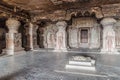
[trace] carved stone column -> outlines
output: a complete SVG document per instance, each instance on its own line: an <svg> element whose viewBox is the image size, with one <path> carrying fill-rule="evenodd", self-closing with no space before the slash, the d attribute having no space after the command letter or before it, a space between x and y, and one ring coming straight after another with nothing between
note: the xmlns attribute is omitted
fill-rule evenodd
<svg viewBox="0 0 120 80"><path fill-rule="evenodd" d="M39 48L39 46L37 44L37 32L38 26L33 24L33 23L30 22L26 24L27 26L26 25L25 30L26 34L25 32L27 41L26 47L26 50L31 50Z"/></svg>
<svg viewBox="0 0 120 80"><path fill-rule="evenodd" d="M67 23L64 21L60 21L56 23L56 28L57 26L58 30L56 34L56 44L55 51L64 51L62 52L67 51L67 38L66 31Z"/></svg>
<svg viewBox="0 0 120 80"><path fill-rule="evenodd" d="M38 26L36 25L34 25L33 34L33 49L38 49L39 47L37 43L38 43L37 36L37 32Z"/></svg>
<svg viewBox="0 0 120 80"><path fill-rule="evenodd" d="M9 18L6 22L6 26L8 27L9 31L10 32L6 33L6 53L9 55L14 55L15 51L18 52L16 51L21 51L22 49L21 45L22 45L21 39L21 35L22 34L18 33L18 29L20 25L20 22L17 20L13 18Z"/></svg>
<svg viewBox="0 0 120 80"><path fill-rule="evenodd" d="M33 50L33 24L31 23L29 23L29 45L31 50Z"/></svg>
<svg viewBox="0 0 120 80"><path fill-rule="evenodd" d="M104 18L101 22L101 23L103 26L103 48L101 49L101 53L109 53L113 54L118 53L116 48L115 45L115 32L113 28L115 23L116 23L116 20L112 18Z"/></svg>

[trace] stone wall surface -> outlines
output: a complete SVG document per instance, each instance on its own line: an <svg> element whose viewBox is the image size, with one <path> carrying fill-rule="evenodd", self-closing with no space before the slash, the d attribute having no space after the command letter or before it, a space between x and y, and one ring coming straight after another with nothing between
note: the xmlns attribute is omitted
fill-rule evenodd
<svg viewBox="0 0 120 80"><path fill-rule="evenodd" d="M81 48L79 47L86 48L92 48L90 49L95 48L99 48L100 46L100 26L99 25L94 18L91 18L87 17L89 18L85 17L87 18L83 17L85 18L80 18L73 20L73 22L72 26L69 26L69 30L67 31L69 31L68 35L69 35L68 39L70 47L77 48ZM87 29L88 31L88 43L83 44L82 42L81 44L81 36L80 38L81 34L81 29Z"/></svg>

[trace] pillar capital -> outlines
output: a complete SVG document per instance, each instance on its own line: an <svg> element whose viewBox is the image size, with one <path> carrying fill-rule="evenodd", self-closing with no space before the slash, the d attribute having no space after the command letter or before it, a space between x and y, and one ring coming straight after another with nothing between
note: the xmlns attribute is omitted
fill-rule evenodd
<svg viewBox="0 0 120 80"><path fill-rule="evenodd" d="M6 22L6 26L8 27L9 31L9 33L17 33L18 31L19 25L20 27L20 22L14 18L9 18Z"/></svg>
<svg viewBox="0 0 120 80"><path fill-rule="evenodd" d="M57 27L65 27L66 28L67 27L67 23L64 21L58 21L56 24Z"/></svg>
<svg viewBox="0 0 120 80"><path fill-rule="evenodd" d="M113 18L104 18L101 22L101 23L103 26L112 25L116 23L117 21Z"/></svg>

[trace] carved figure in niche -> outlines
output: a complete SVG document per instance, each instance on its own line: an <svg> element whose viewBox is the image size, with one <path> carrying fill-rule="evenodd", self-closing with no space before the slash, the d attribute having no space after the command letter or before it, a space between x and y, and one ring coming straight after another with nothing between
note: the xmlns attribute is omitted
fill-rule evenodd
<svg viewBox="0 0 120 80"><path fill-rule="evenodd" d="M58 35L58 49L62 49L63 39L63 33L61 31Z"/></svg>
<svg viewBox="0 0 120 80"><path fill-rule="evenodd" d="M106 36L106 43L107 41L106 45L107 43L106 48L108 48L108 51L112 52L111 51L113 43L113 38L115 37L111 36Z"/></svg>
<svg viewBox="0 0 120 80"><path fill-rule="evenodd" d="M112 28L111 29L110 27L106 29L106 33L105 34L107 35L104 35L105 41L105 49L110 52L114 51L115 47L115 33Z"/></svg>
<svg viewBox="0 0 120 80"><path fill-rule="evenodd" d="M55 35L53 31L49 31L51 32L48 32L47 37L47 47L50 48L54 48L55 46Z"/></svg>
<svg viewBox="0 0 120 80"><path fill-rule="evenodd" d="M67 50L67 41L66 37L67 39L66 35L66 31L67 23L63 21L61 21L56 24L56 25L58 29L57 33L56 34L56 45L55 50L59 50L62 51L63 49L63 51Z"/></svg>
<svg viewBox="0 0 120 80"><path fill-rule="evenodd" d="M21 48L22 43L21 42L21 34L20 33L18 34L19 33L16 34L15 32L14 36L14 40L15 48Z"/></svg>
<svg viewBox="0 0 120 80"><path fill-rule="evenodd" d="M38 33L38 43L40 48L44 48L44 28L43 27L39 27L37 31Z"/></svg>

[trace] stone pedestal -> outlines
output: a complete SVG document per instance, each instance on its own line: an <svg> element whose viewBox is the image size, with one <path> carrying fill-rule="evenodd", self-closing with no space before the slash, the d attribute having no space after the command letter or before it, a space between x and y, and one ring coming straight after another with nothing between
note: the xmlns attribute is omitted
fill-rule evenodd
<svg viewBox="0 0 120 80"><path fill-rule="evenodd" d="M22 45L21 39L21 35L22 34L18 33L18 29L20 25L20 22L13 18L11 18L6 21L7 28L8 26L9 31L10 32L6 33L6 49L4 51L9 55L14 55L16 50L17 53L17 51L21 51L24 49L20 46Z"/></svg>
<svg viewBox="0 0 120 80"><path fill-rule="evenodd" d="M81 70L86 71L84 70L89 71L96 71L95 64L95 60L89 57L79 56L72 56L72 58L70 58L68 64L67 63L65 67L66 69L75 70Z"/></svg>
<svg viewBox="0 0 120 80"><path fill-rule="evenodd" d="M116 43L115 40L115 32L113 28L115 23L116 23L116 20L112 18L104 18L101 22L101 23L103 26L103 46L101 50L101 53L105 53L118 54L115 44Z"/></svg>
<svg viewBox="0 0 120 80"><path fill-rule="evenodd" d="M59 21L61 22L57 22L56 26L58 29L58 30L56 34L56 42L55 51L59 51L62 52L60 51L64 52L67 51L67 38L66 31L67 23L64 21Z"/></svg>

